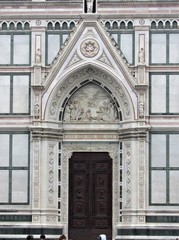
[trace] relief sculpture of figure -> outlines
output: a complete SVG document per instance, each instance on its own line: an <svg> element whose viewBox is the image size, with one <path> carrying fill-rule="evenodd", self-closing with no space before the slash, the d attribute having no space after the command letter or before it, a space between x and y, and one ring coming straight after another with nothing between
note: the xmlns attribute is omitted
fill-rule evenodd
<svg viewBox="0 0 179 240"><path fill-rule="evenodd" d="M35 63L40 64L41 62L41 53L39 48L36 49L35 58Z"/></svg>
<svg viewBox="0 0 179 240"><path fill-rule="evenodd" d="M65 110L64 115L64 121L67 122L74 122L72 123L79 122L114 122L118 120L118 116L117 112L118 110L115 103L100 87L96 86L92 83L89 84L83 87L80 91L75 93L73 97L68 101L64 110ZM53 107L53 102L52 105Z"/></svg>
<svg viewBox="0 0 179 240"><path fill-rule="evenodd" d="M86 0L87 4L87 13L92 13L93 9L93 4L94 0Z"/></svg>
<svg viewBox="0 0 179 240"><path fill-rule="evenodd" d="M139 63L144 64L145 63L145 59L144 50L142 47L139 52Z"/></svg>
<svg viewBox="0 0 179 240"><path fill-rule="evenodd" d="M139 102L139 118L144 118L144 106L143 102Z"/></svg>
<svg viewBox="0 0 179 240"><path fill-rule="evenodd" d="M35 103L34 106L34 116L37 120L39 118L40 112L40 107L38 103Z"/></svg>

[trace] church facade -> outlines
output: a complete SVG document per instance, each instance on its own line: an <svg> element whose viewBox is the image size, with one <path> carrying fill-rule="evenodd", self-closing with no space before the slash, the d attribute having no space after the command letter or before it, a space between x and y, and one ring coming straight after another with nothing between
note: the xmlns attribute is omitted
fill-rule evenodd
<svg viewBox="0 0 179 240"><path fill-rule="evenodd" d="M53 0L23 0L9 1L0 1L0 152L0 239L25 239L30 233L37 239L42 233L49 239L56 239L64 233L71 240L95 240L101 234L105 234L109 240L140 239L177 239L179 235L179 93L179 1L159 1L87 0L63 1Z"/></svg>

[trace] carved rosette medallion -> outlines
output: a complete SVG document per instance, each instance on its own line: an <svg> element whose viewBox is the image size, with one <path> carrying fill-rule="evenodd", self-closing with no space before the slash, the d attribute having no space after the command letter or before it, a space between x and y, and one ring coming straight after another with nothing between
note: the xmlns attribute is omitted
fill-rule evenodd
<svg viewBox="0 0 179 240"><path fill-rule="evenodd" d="M88 40L84 40L81 45L80 48L81 52L83 55L84 56L88 58L90 58L94 57L98 54L99 50L99 45L96 40L92 39L86 39Z"/></svg>
<svg viewBox="0 0 179 240"><path fill-rule="evenodd" d="M145 24L145 20L144 19L140 19L139 21L140 25L144 25Z"/></svg>

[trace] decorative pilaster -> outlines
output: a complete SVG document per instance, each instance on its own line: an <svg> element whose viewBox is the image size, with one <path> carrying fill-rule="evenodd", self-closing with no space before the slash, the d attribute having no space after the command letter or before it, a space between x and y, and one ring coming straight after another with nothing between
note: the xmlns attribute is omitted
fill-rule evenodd
<svg viewBox="0 0 179 240"><path fill-rule="evenodd" d="M55 144L54 142L50 142L49 144L48 142L48 207L54 207L54 180L55 168L54 164L55 158Z"/></svg>
<svg viewBox="0 0 179 240"><path fill-rule="evenodd" d="M139 177L138 175L139 179L138 181L139 183L139 188L138 192L139 196L139 209L145 209L145 140L141 140L143 139L139 140L139 168L138 173L139 171ZM139 222L145 222L144 214L143 216L139 216Z"/></svg>
<svg viewBox="0 0 179 240"><path fill-rule="evenodd" d="M124 170L125 168L124 172L125 180L124 185L125 185L124 189L125 193L125 197L124 202L125 200L124 207L125 208L131 208L131 200L132 202L131 195L131 144L128 142L127 141L124 145L124 150L125 154L124 159L125 159L124 164Z"/></svg>
<svg viewBox="0 0 179 240"><path fill-rule="evenodd" d="M32 180L33 178L32 193L32 211L33 209L32 217L32 221L38 223L44 223L48 222L53 224L57 222L58 215L57 210L57 184L56 186L57 178L57 146L58 141L62 138L62 134L58 131L54 129L46 129L39 127L35 126L31 128L33 145L33 173Z"/></svg>
<svg viewBox="0 0 179 240"><path fill-rule="evenodd" d="M47 193L47 206L48 212L46 218L46 222L51 223L56 223L58 219L57 210L56 212L57 206L57 183L57 170L56 172L57 166L57 153L56 155L57 147L57 142L53 141L49 141L47 144L48 152L47 165L46 163L47 171L47 189L46 187Z"/></svg>
<svg viewBox="0 0 179 240"><path fill-rule="evenodd" d="M141 128L131 129L127 130L121 129L119 136L120 140L123 141L123 170L124 174L123 176L124 180L123 181L124 185L123 196L124 194L123 201L124 205L123 210L123 223L132 223L137 222L144 223L145 221L144 215L142 210L146 209L145 208L145 190L146 192L145 185L145 147L148 128L139 127Z"/></svg>
<svg viewBox="0 0 179 240"><path fill-rule="evenodd" d="M32 203L32 207L34 211L34 214L32 220L34 222L40 222L40 214L39 216L38 212L40 209L40 139L34 139L33 146L33 157L34 155L33 162L33 183L32 190L33 188ZM35 213L36 212L38 213Z"/></svg>
<svg viewBox="0 0 179 240"><path fill-rule="evenodd" d="M42 81L44 69L43 67L44 63L44 54L43 54L45 47L43 43L44 43L45 35L45 30L46 24L45 22L40 20L36 20L31 22L32 32L32 42L33 42L32 46L34 46L32 50L32 62L34 73L32 77L32 85L33 89L32 94L32 106L33 124L36 125L40 125L41 117L41 92L43 88L42 85Z"/></svg>
<svg viewBox="0 0 179 240"><path fill-rule="evenodd" d="M144 19L136 19L135 22L135 32L137 45L136 50L136 63L138 67L136 75L137 81L136 89L138 92L138 118L140 121L140 125L142 125L142 123L145 119L146 111L146 92L148 85L148 76L146 73L146 67L148 64L149 55L148 51L149 45L148 47L149 31L149 25L150 23Z"/></svg>

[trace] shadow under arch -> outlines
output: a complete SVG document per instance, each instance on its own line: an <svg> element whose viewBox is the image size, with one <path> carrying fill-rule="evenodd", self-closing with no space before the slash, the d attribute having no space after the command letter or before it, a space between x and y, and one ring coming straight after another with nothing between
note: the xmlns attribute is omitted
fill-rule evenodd
<svg viewBox="0 0 179 240"><path fill-rule="evenodd" d="M67 96L64 100L61 105L61 108L59 114L59 121L62 122L64 121L64 116L66 107L70 100L74 95L74 94L78 92L78 90L85 86L86 86L91 83L97 86L101 87L101 89L105 91L110 97L112 101L114 106L115 106L116 114L117 112L116 118L118 121L122 121L122 114L120 105L117 100L116 98L108 87L97 80L93 79L86 79L76 86L69 92Z"/></svg>

